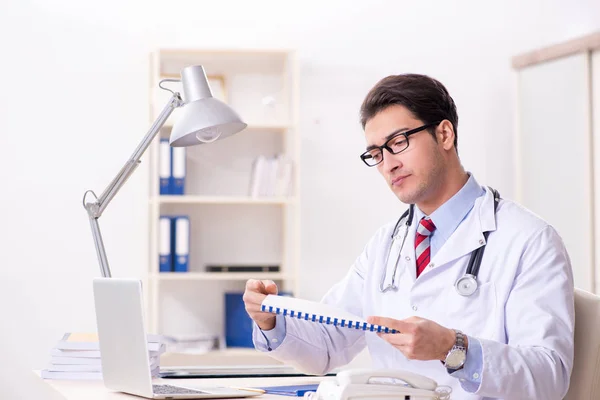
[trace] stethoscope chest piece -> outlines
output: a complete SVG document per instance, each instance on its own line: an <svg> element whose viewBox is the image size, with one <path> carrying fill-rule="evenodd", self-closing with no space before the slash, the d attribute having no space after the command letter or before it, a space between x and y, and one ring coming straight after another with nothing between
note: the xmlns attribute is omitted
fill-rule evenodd
<svg viewBox="0 0 600 400"><path fill-rule="evenodd" d="M478 284L475 276L469 274L465 274L465 275L458 279L455 284L456 291L463 296L470 296L478 289Z"/></svg>

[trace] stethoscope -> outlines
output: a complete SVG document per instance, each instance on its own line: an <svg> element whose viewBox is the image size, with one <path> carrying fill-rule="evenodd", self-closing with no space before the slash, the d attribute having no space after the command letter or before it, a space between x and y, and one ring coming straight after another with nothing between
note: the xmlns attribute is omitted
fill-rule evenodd
<svg viewBox="0 0 600 400"><path fill-rule="evenodd" d="M414 204L411 204L408 210L404 212L397 222L392 232L391 239L391 244L388 250L386 261L380 285L380 291L384 293L390 290L397 290L398 287L395 281L399 261L406 238L414 216ZM478 288L477 278L486 244L472 252L467 267L466 273L456 281L454 285L457 292L463 296L471 296ZM394 268L391 283L384 287L386 279L387 268L394 243L397 238L399 229L402 225L406 225L402 236L402 240ZM496 212L500 198L499 192L494 189L489 187L494 197L494 217L496 216ZM489 231L483 233L486 243Z"/></svg>

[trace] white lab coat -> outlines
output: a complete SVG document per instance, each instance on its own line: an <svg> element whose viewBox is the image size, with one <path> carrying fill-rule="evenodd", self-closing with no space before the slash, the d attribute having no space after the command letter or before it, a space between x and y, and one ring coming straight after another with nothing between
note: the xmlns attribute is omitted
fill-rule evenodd
<svg viewBox="0 0 600 400"><path fill-rule="evenodd" d="M573 362L574 306L573 276L569 259L561 238L551 226L514 202L501 200L494 219L493 196L486 188L486 194L478 198L471 212L432 259L432 264L416 279L414 240L416 222L411 225L401 256L396 278L399 290L382 293L379 288L395 222L382 227L373 237L346 276L327 293L323 301L365 318L372 315L403 319L416 316L432 320L448 328L458 329L481 341L483 358L481 382L476 394L465 392L457 379L449 375L440 362L409 360L399 351L373 333L317 324L285 317L286 335L279 347L268 354L308 373L321 374L348 363L367 345L375 368L389 368L412 371L433 378L440 385L452 386L452 399L502 398L507 399L562 399L568 388ZM490 231L478 278L479 288L471 297L459 296L454 287L455 281L465 273L470 253L484 243L483 231Z"/></svg>

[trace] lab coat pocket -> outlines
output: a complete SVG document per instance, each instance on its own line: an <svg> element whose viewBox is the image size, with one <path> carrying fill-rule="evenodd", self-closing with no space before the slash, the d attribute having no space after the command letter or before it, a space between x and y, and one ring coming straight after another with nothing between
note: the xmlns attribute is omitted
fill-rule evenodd
<svg viewBox="0 0 600 400"><path fill-rule="evenodd" d="M471 296L463 296L458 293L453 285L444 290L437 299L439 303L439 309L444 311L441 316L444 320L441 324L449 328L457 329L462 331L468 335L491 338L496 330L495 328L499 322L497 310L497 297L495 284L492 282L487 282L479 285L478 289Z"/></svg>

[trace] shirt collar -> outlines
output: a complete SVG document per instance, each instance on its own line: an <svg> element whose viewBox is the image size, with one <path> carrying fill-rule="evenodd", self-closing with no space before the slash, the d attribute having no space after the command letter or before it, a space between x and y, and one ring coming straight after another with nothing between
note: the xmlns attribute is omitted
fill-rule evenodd
<svg viewBox="0 0 600 400"><path fill-rule="evenodd" d="M445 242L452 234L458 226L468 214L473 207L476 199L485 194L485 189L477 182L472 174L468 172L469 178L464 186L452 197L437 209L429 216L436 227L434 234L439 236ZM417 223L426 215L415 205L415 215Z"/></svg>

